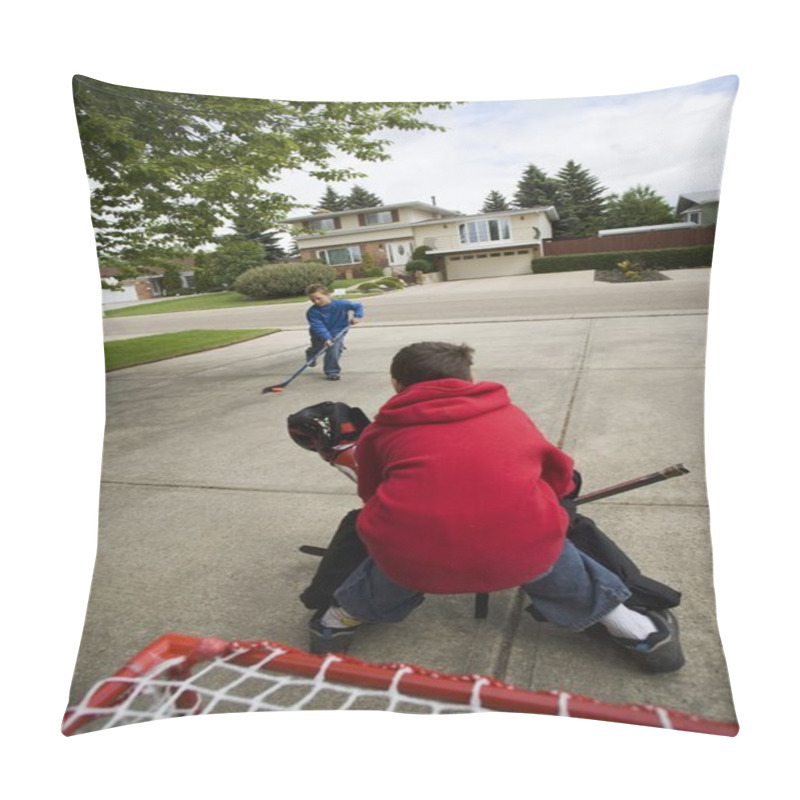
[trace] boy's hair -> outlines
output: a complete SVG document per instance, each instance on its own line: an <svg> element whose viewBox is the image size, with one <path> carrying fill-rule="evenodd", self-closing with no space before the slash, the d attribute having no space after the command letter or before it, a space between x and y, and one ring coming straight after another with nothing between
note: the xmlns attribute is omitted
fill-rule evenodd
<svg viewBox="0 0 800 800"><path fill-rule="evenodd" d="M390 374L397 382L406 387L420 382L450 378L454 378L468 381L472 380L471 368L474 349L465 344L457 345L441 342L420 342L405 347L396 353L391 363Z"/></svg>
<svg viewBox="0 0 800 800"><path fill-rule="evenodd" d="M330 289L325 285L316 283L310 285L306 288L305 292L307 296L320 292L326 294L330 294Z"/></svg>

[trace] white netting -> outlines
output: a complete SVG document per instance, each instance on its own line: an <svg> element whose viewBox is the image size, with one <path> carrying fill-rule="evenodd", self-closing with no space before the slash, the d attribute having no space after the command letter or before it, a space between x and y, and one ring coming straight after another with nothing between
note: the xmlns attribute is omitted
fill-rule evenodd
<svg viewBox="0 0 800 800"><path fill-rule="evenodd" d="M81 731L105 729L151 720L199 714L264 711L323 710L379 710L431 714L463 713L484 711L479 702L480 688L490 682L485 678L475 678L469 703L444 702L405 694L398 687L403 676L415 672L412 667L398 665L388 688L372 689L344 684L328 678L329 667L341 660L335 655L325 656L313 678L270 670L270 662L289 651L264 646L265 655L254 664L244 665L232 662L250 649L235 650L227 655L196 666L190 675L178 679L169 674L186 663L186 657L176 657L164 661L144 675L133 677L114 677L97 684L81 702L68 708L64 728L80 719L93 718ZM123 698L111 707L96 706L91 699L106 685L115 685Z"/></svg>
<svg viewBox="0 0 800 800"><path fill-rule="evenodd" d="M485 711L507 711L575 717L733 736L739 731L737 722L716 721L650 705L616 705L562 691L527 691L481 675L453 675L405 664L372 664L340 655L317 656L273 641L233 642L167 633L149 645L112 676L96 684L81 702L68 707L61 730L67 735L159 719L200 714L265 711L322 710L376 710L428 714L446 714Z"/></svg>

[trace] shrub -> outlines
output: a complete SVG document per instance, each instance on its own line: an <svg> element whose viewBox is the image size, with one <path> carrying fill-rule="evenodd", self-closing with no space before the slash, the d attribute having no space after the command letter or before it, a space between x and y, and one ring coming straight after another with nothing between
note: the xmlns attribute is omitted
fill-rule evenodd
<svg viewBox="0 0 800 800"><path fill-rule="evenodd" d="M351 287L350 291L356 293L375 291L382 291L402 289L405 285L402 280L391 276L388 276L364 282Z"/></svg>
<svg viewBox="0 0 800 800"><path fill-rule="evenodd" d="M375 263L373 256L370 253L366 252L361 255L361 265L358 271L365 277L379 277L383 275L382 271Z"/></svg>
<svg viewBox="0 0 800 800"><path fill-rule="evenodd" d="M262 299L280 297L293 297L304 294L306 287L313 283L318 283L331 287L336 277L336 271L331 267L317 261L308 261L297 263L281 263L264 265L250 269L240 275L233 284L233 290L254 299Z"/></svg>
<svg viewBox="0 0 800 800"><path fill-rule="evenodd" d="M416 260L412 258L405 266L406 271L412 273L418 271L425 273L430 273L438 271L437 267L430 260L421 258Z"/></svg>
<svg viewBox="0 0 800 800"><path fill-rule="evenodd" d="M692 247L651 250L593 253L542 257L532 260L532 272L538 274L569 271L588 270L614 270L621 261L635 262L644 268L659 270L679 269L711 266L713 254L713 244Z"/></svg>

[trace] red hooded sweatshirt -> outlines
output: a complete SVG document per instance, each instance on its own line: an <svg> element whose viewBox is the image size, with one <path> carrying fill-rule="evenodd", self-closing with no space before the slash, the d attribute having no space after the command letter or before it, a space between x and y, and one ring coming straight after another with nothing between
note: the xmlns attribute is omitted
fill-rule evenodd
<svg viewBox="0 0 800 800"><path fill-rule="evenodd" d="M569 516L558 501L573 490L573 460L547 441L523 410L511 404L506 388L496 383L446 379L414 384L388 400L358 440L358 492L365 504L358 520L358 531L373 560L388 577L405 588L431 593L465 593L493 591L521 585L549 570L562 551Z"/></svg>

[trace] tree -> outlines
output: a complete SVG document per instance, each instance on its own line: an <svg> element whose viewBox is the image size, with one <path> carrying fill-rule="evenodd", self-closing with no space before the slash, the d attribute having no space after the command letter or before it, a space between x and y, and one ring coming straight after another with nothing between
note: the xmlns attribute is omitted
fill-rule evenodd
<svg viewBox="0 0 800 800"><path fill-rule="evenodd" d="M621 195L613 194L609 196L606 209L603 218L603 225L607 228L633 227L647 225L666 224L677 221L675 212L662 196L658 195L650 186L638 185L627 190Z"/></svg>
<svg viewBox="0 0 800 800"><path fill-rule="evenodd" d="M514 208L530 208L541 206L554 205L557 191L557 182L533 164L529 164L517 185L516 191L513 197Z"/></svg>
<svg viewBox="0 0 800 800"><path fill-rule="evenodd" d="M500 193L492 189L487 196L481 209L481 213L489 213L499 211L509 210L510 206L504 196Z"/></svg>
<svg viewBox="0 0 800 800"><path fill-rule="evenodd" d="M346 199L345 204L345 208L350 210L379 207L383 205L383 201L376 195L358 185L354 185Z"/></svg>
<svg viewBox="0 0 800 800"><path fill-rule="evenodd" d="M196 287L199 291L212 291L225 289L231 287L239 275L254 267L261 266L265 263L263 246L258 240L245 238L239 235L231 235L224 238L213 252L206 252L198 254L195 259Z"/></svg>
<svg viewBox="0 0 800 800"><path fill-rule="evenodd" d="M277 239L280 231L274 230L261 230L258 215L247 210L242 210L233 222L233 228L236 234L241 238L258 242L262 248L263 260L272 263L280 262L285 260L286 254Z"/></svg>
<svg viewBox="0 0 800 800"><path fill-rule="evenodd" d="M332 186L328 185L324 194L318 203L317 207L331 212L347 210L347 199L335 191Z"/></svg>
<svg viewBox="0 0 800 800"><path fill-rule="evenodd" d="M243 212L258 218L257 231L269 230L296 205L295 199L275 188L284 170L301 170L320 180L332 183L365 176L351 167L334 168L331 161L340 154L360 162L387 161L390 141L378 135L385 130L445 130L421 118L427 108L448 109L451 103L364 103L260 100L151 91L102 83L82 76L74 76L73 88L76 116L91 192L91 208L100 263L149 264L181 247L193 250L214 241Z"/></svg>
<svg viewBox="0 0 800 800"><path fill-rule="evenodd" d="M605 209L604 187L600 185L599 180L573 160L569 160L556 175L557 188L555 198L555 205L560 219L554 223L554 234L556 238L575 237L593 235L601 225L602 216Z"/></svg>

